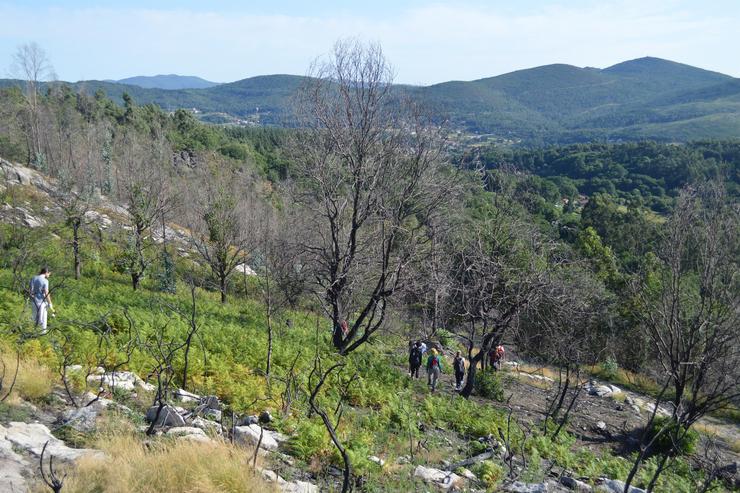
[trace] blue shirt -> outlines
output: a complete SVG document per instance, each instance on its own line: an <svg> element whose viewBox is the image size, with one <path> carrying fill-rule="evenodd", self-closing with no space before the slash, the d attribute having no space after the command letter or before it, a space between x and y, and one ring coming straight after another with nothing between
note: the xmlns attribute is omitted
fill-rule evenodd
<svg viewBox="0 0 740 493"><path fill-rule="evenodd" d="M34 298L39 301L43 301L48 293L49 287L49 282L47 278L43 275L38 275L33 277L31 281L30 286L31 293Z"/></svg>

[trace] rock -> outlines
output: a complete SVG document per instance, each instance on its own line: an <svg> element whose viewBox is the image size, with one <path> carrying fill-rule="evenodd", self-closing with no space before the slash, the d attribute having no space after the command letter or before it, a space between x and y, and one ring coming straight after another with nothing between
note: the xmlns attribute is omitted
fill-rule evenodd
<svg viewBox="0 0 740 493"><path fill-rule="evenodd" d="M207 443L212 441L205 433L202 429L195 427L179 427L173 428L167 431L166 435L175 437L179 440L186 440Z"/></svg>
<svg viewBox="0 0 740 493"><path fill-rule="evenodd" d="M239 426L235 427L235 441L238 443L254 446L260 443L260 447L271 452L277 450L279 446L279 442L285 441L287 438L280 434L263 428L261 429L259 425L254 424L247 426ZM262 440L260 441L260 435L262 429Z"/></svg>
<svg viewBox="0 0 740 493"><path fill-rule="evenodd" d="M200 402L201 396L189 392L180 388L173 392L173 396L181 402L187 403L190 402Z"/></svg>
<svg viewBox="0 0 740 493"><path fill-rule="evenodd" d="M717 475L731 485L736 488L740 487L740 477L739 470L738 461L734 462L726 465L718 469Z"/></svg>
<svg viewBox="0 0 740 493"><path fill-rule="evenodd" d="M597 486L595 491L599 492L608 493L624 493L625 483L619 480L607 479L601 485ZM631 486L630 487L628 493L645 493L645 490Z"/></svg>
<svg viewBox="0 0 740 493"><path fill-rule="evenodd" d="M87 222L95 223L102 229L106 229L110 228L113 224L111 220L107 215L100 213L96 211L90 210L85 213L84 217Z"/></svg>
<svg viewBox="0 0 740 493"><path fill-rule="evenodd" d="M204 413L204 417L208 419L213 421L220 422L222 419L222 412L218 410L210 409Z"/></svg>
<svg viewBox="0 0 740 493"><path fill-rule="evenodd" d="M68 410L63 413L62 422L64 425L69 426L78 431L83 432L92 432L96 427L97 420L99 413L106 407L96 402L89 406L76 409Z"/></svg>
<svg viewBox="0 0 740 493"><path fill-rule="evenodd" d="M301 481L293 481L291 482L286 482L282 483L278 482L280 490L284 493L318 493L319 491L317 486L307 482Z"/></svg>
<svg viewBox="0 0 740 493"><path fill-rule="evenodd" d="M258 424L259 420L257 416L251 415L252 416L248 416L240 418L237 422L237 426L248 426L254 424Z"/></svg>
<svg viewBox="0 0 740 493"><path fill-rule="evenodd" d="M192 419L190 424L194 427L198 428L206 432L206 433L220 435L222 434L222 430L220 425L216 422L204 419L200 417L196 417Z"/></svg>
<svg viewBox="0 0 740 493"><path fill-rule="evenodd" d="M273 417L269 411L266 410L259 414L259 422L265 424L269 423L273 421Z"/></svg>
<svg viewBox="0 0 740 493"><path fill-rule="evenodd" d="M30 463L14 451L12 443L6 439L5 429L0 425L0 491L7 491L11 492L15 491L19 493L26 491L26 482L22 472L30 467Z"/></svg>
<svg viewBox="0 0 740 493"><path fill-rule="evenodd" d="M589 493L593 491L593 488L589 485L583 482L568 476L560 476L560 483L570 489L579 493Z"/></svg>
<svg viewBox="0 0 740 493"><path fill-rule="evenodd" d="M131 372L126 371L106 373L104 369L102 374L87 376L87 382L106 387L112 390L117 389L132 392L138 387L150 392L156 389L156 387L143 381L140 377Z"/></svg>
<svg viewBox="0 0 740 493"><path fill-rule="evenodd" d="M452 488L459 488L463 481L462 477L450 471L444 471L419 465L414 471L414 476L419 478L428 483L436 486L444 490L448 490Z"/></svg>
<svg viewBox="0 0 740 493"><path fill-rule="evenodd" d="M546 483L524 483L517 481L503 486L501 490L506 492L513 493L548 493L548 487Z"/></svg>
<svg viewBox="0 0 740 493"><path fill-rule="evenodd" d="M369 455L368 460L377 464L382 467L383 465L384 467L385 462L384 460L376 456L370 456Z"/></svg>
<svg viewBox="0 0 740 493"><path fill-rule="evenodd" d="M476 481L478 480L477 476L468 469L466 468L461 468L457 471L461 476L471 481Z"/></svg>
<svg viewBox="0 0 740 493"><path fill-rule="evenodd" d="M40 456L45 443L48 443L45 456L53 456L55 460L68 461L73 461L81 457L91 455L101 457L103 456L102 452L90 449L74 449L66 446L63 442L52 435L50 431L45 425L38 423L34 423L10 422L7 428L0 425L0 437L3 437L15 447L25 450L36 456Z"/></svg>
<svg viewBox="0 0 740 493"><path fill-rule="evenodd" d="M214 395L210 395L205 397L201 398L200 406L198 407L203 407L203 409L208 409L221 411L221 405L220 401L218 397Z"/></svg>
<svg viewBox="0 0 740 493"><path fill-rule="evenodd" d="M399 456L396 460L396 464L402 465L404 464L408 464L411 462L411 458L408 456Z"/></svg>
<svg viewBox="0 0 740 493"><path fill-rule="evenodd" d="M183 417L178 413L176 408L170 405L165 405L162 409L156 422L156 426L184 427L186 423ZM150 407L146 414L146 418L150 423L154 421L157 415L157 411L159 406L155 405L155 406Z"/></svg>
<svg viewBox="0 0 740 493"><path fill-rule="evenodd" d="M603 421L598 421L595 426L598 431L604 432L607 430L607 426L605 422Z"/></svg>

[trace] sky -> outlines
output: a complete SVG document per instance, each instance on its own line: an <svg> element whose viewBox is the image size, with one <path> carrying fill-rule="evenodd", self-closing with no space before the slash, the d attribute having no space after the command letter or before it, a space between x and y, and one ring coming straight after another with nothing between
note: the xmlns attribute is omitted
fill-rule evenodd
<svg viewBox="0 0 740 493"><path fill-rule="evenodd" d="M390 0L295 0L291 1L205 0L159 1L129 0L30 0L10 2L0 1L0 77L12 76L11 59L20 44L35 41L45 50L60 80L118 79L136 75L170 74L196 75L212 81L227 82L258 75L281 73L306 74L312 61L330 51L336 40L351 37L380 44L396 75L396 82L423 85L452 80L471 80L551 63L563 63L604 68L619 62L645 56L660 57L740 77L740 0L460 0L456 1Z"/></svg>

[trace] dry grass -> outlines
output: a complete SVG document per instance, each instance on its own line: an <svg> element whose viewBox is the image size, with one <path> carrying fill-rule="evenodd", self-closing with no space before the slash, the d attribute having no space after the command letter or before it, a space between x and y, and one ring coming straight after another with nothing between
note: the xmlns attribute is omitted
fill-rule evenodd
<svg viewBox="0 0 740 493"><path fill-rule="evenodd" d="M107 459L83 458L69 471L64 487L64 493L182 493L259 493L276 491L274 487L262 479L259 473L251 467L252 452L223 442L202 443L164 438L157 439L144 443L139 436L125 430L131 425L113 424L109 432L98 440L97 446L107 454Z"/></svg>
<svg viewBox="0 0 740 493"><path fill-rule="evenodd" d="M56 376L50 369L42 365L38 361L31 359L25 359L21 358L19 365L16 383L13 389L13 395L29 401L37 401L51 393ZM0 355L0 375L2 375L3 364L5 369L5 374L3 386L5 392L10 387L16 370L16 355L8 352L2 352Z"/></svg>

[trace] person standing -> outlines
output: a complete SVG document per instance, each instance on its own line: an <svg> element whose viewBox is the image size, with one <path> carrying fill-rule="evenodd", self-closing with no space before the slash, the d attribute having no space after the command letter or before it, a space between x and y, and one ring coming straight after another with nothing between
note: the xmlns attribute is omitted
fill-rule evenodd
<svg viewBox="0 0 740 493"><path fill-rule="evenodd" d="M422 363L422 359L421 342L418 341L414 343L413 342L410 351L409 357L410 377L419 379L419 370Z"/></svg>
<svg viewBox="0 0 740 493"><path fill-rule="evenodd" d="M459 391L461 388L465 373L465 359L461 355L460 351L457 351L455 358L453 362L453 366L455 375L455 380L456 384L455 389Z"/></svg>
<svg viewBox="0 0 740 493"><path fill-rule="evenodd" d="M40 328L45 332L47 328L47 316L49 311L53 311L53 307L49 289L49 283L48 279L51 274L50 270L46 266L40 270L39 274L31 279L29 290L30 294L32 309L32 320L35 326Z"/></svg>
<svg viewBox="0 0 740 493"><path fill-rule="evenodd" d="M437 383L438 380L442 371L442 367L441 358L438 354L437 349L432 349L430 354L428 358L426 367L428 375L428 381L432 392L435 392Z"/></svg>

